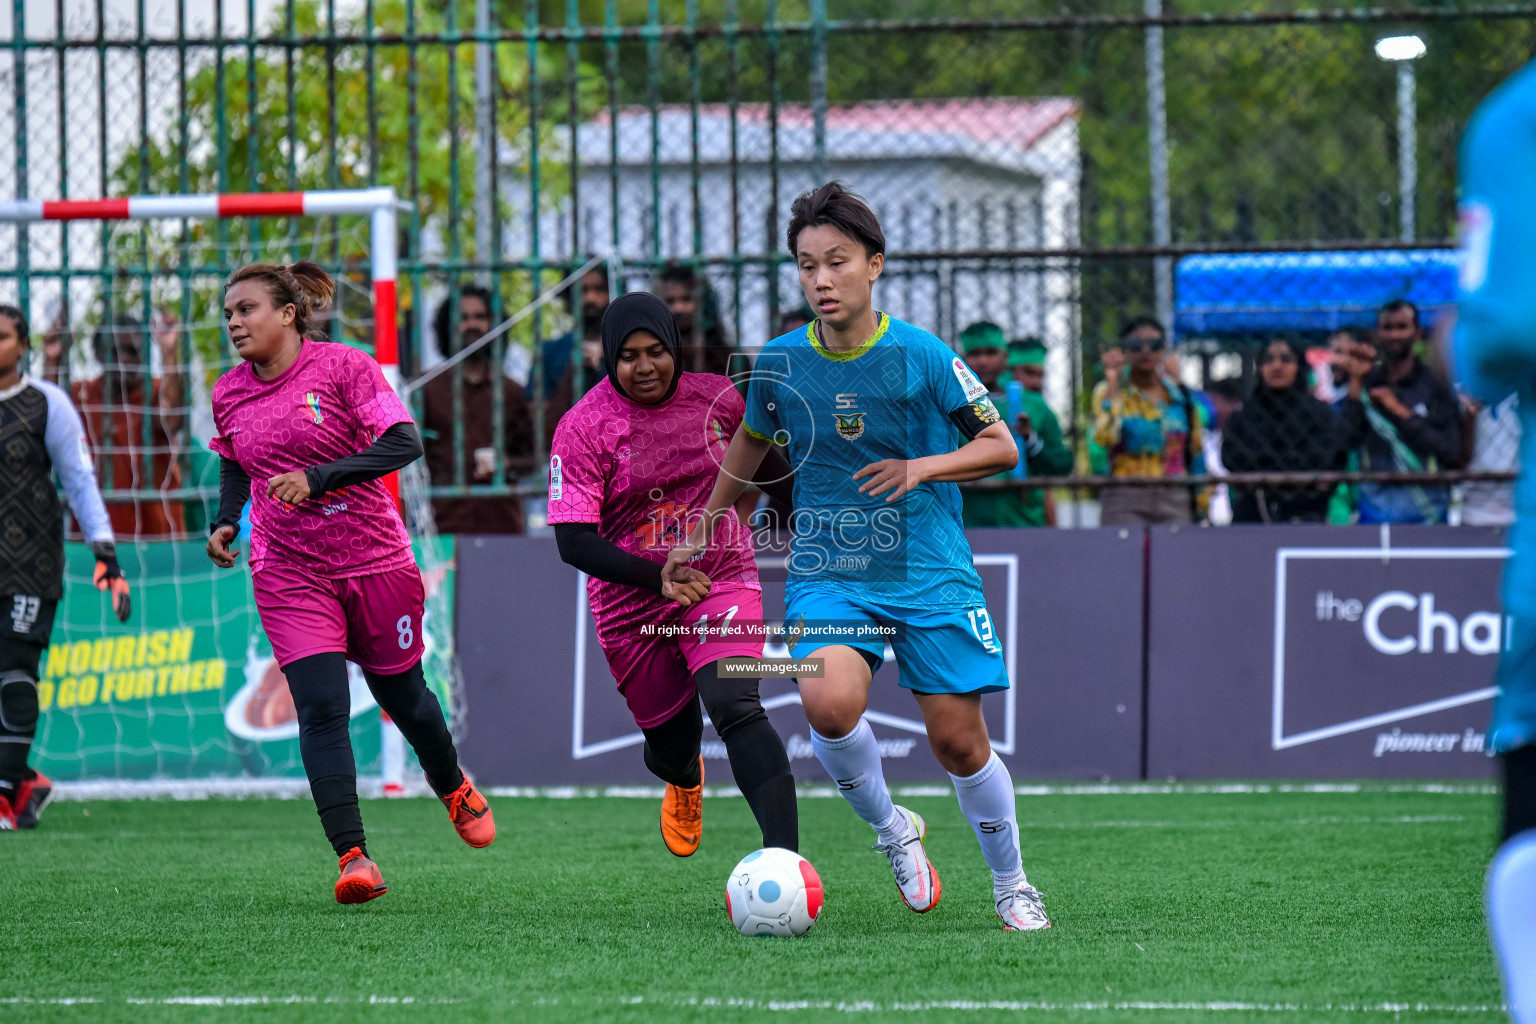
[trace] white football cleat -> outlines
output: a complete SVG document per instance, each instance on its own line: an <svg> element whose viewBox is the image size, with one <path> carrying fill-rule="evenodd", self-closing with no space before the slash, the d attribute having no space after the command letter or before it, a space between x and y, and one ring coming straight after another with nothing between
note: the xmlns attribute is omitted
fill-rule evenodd
<svg viewBox="0 0 1536 1024"><path fill-rule="evenodd" d="M899 805L895 808L907 825L897 841L886 843L876 843L873 848L885 854L889 860L901 898L907 907L917 913L926 913L938 904L942 891L942 884L937 872L928 860L923 840L926 834L926 825L921 816Z"/></svg>
<svg viewBox="0 0 1536 1024"><path fill-rule="evenodd" d="M1051 923L1043 907L1042 894L1031 885L1023 884L1016 889L1002 894L996 901L996 912L1006 930L1021 931L1050 929Z"/></svg>

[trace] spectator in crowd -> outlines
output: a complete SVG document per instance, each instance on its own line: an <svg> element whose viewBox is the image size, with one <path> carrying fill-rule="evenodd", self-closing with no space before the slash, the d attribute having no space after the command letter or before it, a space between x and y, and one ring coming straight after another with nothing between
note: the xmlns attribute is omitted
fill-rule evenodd
<svg viewBox="0 0 1536 1024"><path fill-rule="evenodd" d="M1354 345L1371 345L1370 332L1354 327L1344 327L1330 335L1327 343L1329 352L1330 374L1319 389L1318 396L1332 405L1336 411L1342 413L1342 405L1347 393L1349 380L1348 367L1348 355Z"/></svg>
<svg viewBox="0 0 1536 1024"><path fill-rule="evenodd" d="M173 493L105 502L115 535L149 540L185 537L186 521L182 499L174 494L182 485L180 433L186 418L186 381L179 359L180 330L175 320L162 312L152 333L161 364L160 373L146 382L144 341L150 332L132 316L117 315L93 335L94 354L104 371L95 379L74 381L71 390L94 454L97 476L103 490L161 491Z"/></svg>
<svg viewBox="0 0 1536 1024"><path fill-rule="evenodd" d="M1182 386L1195 403L1196 411L1200 414L1202 427L1208 432L1213 424L1215 413L1215 407L1213 401L1205 391L1184 382L1181 356L1177 348L1171 346L1167 349L1162 368L1166 376Z"/></svg>
<svg viewBox="0 0 1536 1024"><path fill-rule="evenodd" d="M1417 308L1408 300L1394 300L1379 309L1374 346L1351 344L1345 364L1350 378L1342 409L1345 445L1358 453L1361 471L1431 472L1456 467L1460 457L1460 405L1446 381L1421 360L1414 350L1424 337ZM1449 489L1445 486L1362 484L1359 490L1359 522L1364 523L1444 523L1449 503Z"/></svg>
<svg viewBox="0 0 1536 1024"><path fill-rule="evenodd" d="M1024 390L1039 395L1043 395L1047 349L1038 338L1027 337L1009 342L1007 348L1007 363L1009 374Z"/></svg>
<svg viewBox="0 0 1536 1024"><path fill-rule="evenodd" d="M1211 383L1207 389L1212 411L1209 428L1204 433L1203 451L1207 474L1213 477L1223 477L1228 473L1220 457L1224 430L1233 413L1241 408L1245 391L1240 378L1222 378ZM1232 508L1228 486L1223 483L1211 487L1207 518L1214 525L1229 525L1232 521Z"/></svg>
<svg viewBox="0 0 1536 1024"><path fill-rule="evenodd" d="M1010 358L1002 328L986 321L971 324L960 335L965 361L987 389L1004 422L1010 424L1027 467L1024 475L1053 475L1070 470L1070 455L1061 444L1058 425L1054 445L1049 451L1043 434L1047 418L1055 422L1041 395L1025 390L1020 382L1010 379L1011 388L1000 383ZM1039 489L1013 488L962 488L963 516L966 526L1045 526L1044 496ZM1011 470L994 475L993 480L1008 480L1020 475Z"/></svg>
<svg viewBox="0 0 1536 1024"><path fill-rule="evenodd" d="M816 318L808 306L802 306L780 313L775 337L802 330Z"/></svg>
<svg viewBox="0 0 1536 1024"><path fill-rule="evenodd" d="M571 293L572 315L579 321L572 331L545 342L542 347L542 387L538 390L546 404L544 437L547 444L561 416L594 385L606 375L602 365L601 322L610 300L610 282L606 265L600 264L585 273ZM536 390L530 377L526 394L533 395Z"/></svg>
<svg viewBox="0 0 1536 1024"><path fill-rule="evenodd" d="M1261 352L1259 376L1252 393L1232 415L1223 432L1221 448L1222 463L1230 473L1317 472L1335 470L1340 464L1339 420L1331 408L1310 393L1302 347L1279 337L1269 342ZM1306 484L1231 488L1232 520L1237 523L1274 522L1322 522L1326 519L1332 485Z"/></svg>
<svg viewBox="0 0 1536 1024"><path fill-rule="evenodd" d="M1063 476L1072 473L1074 457L1064 443L1058 418L1044 399L1046 348L1038 339L1028 338L1008 343L1008 369L1017 385L1020 408L1012 423L1016 436L1025 440L1026 474L1032 476ZM1028 525L1054 526L1056 522L1052 493L1041 488L1024 490L1023 499ZM1016 389L1008 387L1009 406L1013 404Z"/></svg>
<svg viewBox="0 0 1536 1024"><path fill-rule="evenodd" d="M1094 388L1090 407L1094 410L1094 439L1106 452L1110 474L1115 477L1167 477L1204 475L1203 430L1198 403L1184 387L1162 372L1167 339L1161 323L1151 316L1138 316L1127 322L1121 333L1120 347L1103 352L1105 379ZM1103 525L1164 524L1189 523L1203 517L1206 498L1203 489L1180 486L1105 487L1100 520Z"/></svg>
<svg viewBox="0 0 1536 1024"><path fill-rule="evenodd" d="M674 262L664 267L659 277L657 291L672 313L682 342L682 369L694 372L704 372L730 376L740 368L720 315L718 300L707 278L690 266Z"/></svg>
<svg viewBox="0 0 1536 1024"><path fill-rule="evenodd" d="M1463 396L1463 455L1467 470L1478 472L1518 472L1522 429L1519 417L1517 395L1511 394L1496 404L1486 407L1468 396ZM1461 510L1461 524L1471 526L1510 526L1514 521L1514 484L1509 482L1475 481L1464 485Z"/></svg>
<svg viewBox="0 0 1536 1024"><path fill-rule="evenodd" d="M1361 345L1369 347L1371 343L1370 331L1355 327L1345 327L1335 332L1328 340L1330 369L1326 399L1337 414L1342 416L1349 383L1349 363L1354 346ZM1330 501L1327 521L1334 525L1349 525L1356 521L1359 504L1359 485L1354 483L1340 483L1335 488ZM1345 471L1354 472L1359 470L1359 452L1347 448L1344 453L1342 467Z"/></svg>
<svg viewBox="0 0 1536 1024"><path fill-rule="evenodd" d="M69 361L73 338L61 312L54 320L43 336L41 351L43 364L41 376L45 380L67 390L70 386L69 377Z"/></svg>
<svg viewBox="0 0 1536 1024"><path fill-rule="evenodd" d="M422 435L427 467L433 486L454 486L457 468L461 465L465 485L492 484L500 470L508 484L515 486L519 477L534 470L532 422L523 387L510 378L502 377L502 445L498 449L494 435L496 387L489 344L464 358L459 372L462 388L459 407L455 407L454 370L441 373L422 388L424 406ZM437 531L448 534L513 534L525 532L521 498L487 495L433 499L433 510ZM492 300L490 291L477 285L462 286L458 300L458 335L451 336L451 306L447 299L436 309L434 331L439 351L451 357L489 332ZM456 445L455 424L462 424L462 446Z"/></svg>

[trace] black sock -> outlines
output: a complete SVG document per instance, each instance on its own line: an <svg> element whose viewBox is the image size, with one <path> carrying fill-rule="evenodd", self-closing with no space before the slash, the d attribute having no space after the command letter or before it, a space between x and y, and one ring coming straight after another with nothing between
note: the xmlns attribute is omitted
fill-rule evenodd
<svg viewBox="0 0 1536 1024"><path fill-rule="evenodd" d="M759 679L751 678L721 678L715 662L695 673L695 684L725 745L736 784L746 798L761 829L765 846L798 850L798 815L794 781L782 741L768 720L758 694Z"/></svg>
<svg viewBox="0 0 1536 1024"><path fill-rule="evenodd" d="M25 734L12 732L0 724L0 796L14 802L19 786L26 776L27 764L32 738L31 731Z"/></svg>
<svg viewBox="0 0 1536 1024"><path fill-rule="evenodd" d="M643 752L644 763L653 775L668 783L686 789L691 789L701 784L701 774L699 758L702 733L702 713L697 699L691 699L671 718L657 726L642 729L646 739Z"/></svg>
<svg viewBox="0 0 1536 1024"><path fill-rule="evenodd" d="M367 850L358 801L355 776L335 776L327 778L312 780L310 786L322 826L338 857L354 847L360 848L366 857Z"/></svg>
<svg viewBox="0 0 1536 1024"><path fill-rule="evenodd" d="M420 661L407 670L393 675L383 675L365 671L364 675L377 702L395 723L416 754L429 783L439 796L449 796L462 785L464 778L458 762L457 752L438 699L426 684Z"/></svg>
<svg viewBox="0 0 1536 1024"><path fill-rule="evenodd" d="M1536 829L1536 744L1512 750L1502 756L1503 806L1503 842L1526 830Z"/></svg>
<svg viewBox="0 0 1536 1024"><path fill-rule="evenodd" d="M26 767L39 715L39 703L36 683L43 646L6 637L0 637L0 796L13 801L21 782L36 775Z"/></svg>
<svg viewBox="0 0 1536 1024"><path fill-rule="evenodd" d="M765 718L733 733L725 742L733 774L748 803L761 830L764 846L798 851L798 814L795 785L781 739Z"/></svg>
<svg viewBox="0 0 1536 1024"><path fill-rule="evenodd" d="M351 704L345 657L340 653L330 652L299 659L283 667L299 720L301 755L324 831L339 856L354 846L366 849L356 790L356 768L348 730Z"/></svg>

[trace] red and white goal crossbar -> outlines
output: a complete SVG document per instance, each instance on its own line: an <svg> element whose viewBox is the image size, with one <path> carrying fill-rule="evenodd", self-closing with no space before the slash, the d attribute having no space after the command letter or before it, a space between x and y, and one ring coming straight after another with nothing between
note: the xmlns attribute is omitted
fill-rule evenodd
<svg viewBox="0 0 1536 1024"><path fill-rule="evenodd" d="M396 220L399 203L393 187L367 189L271 193L176 195L154 195L82 200L52 200L20 199L0 200L0 222L24 223L46 221L93 220L209 219L259 217L369 215L375 355L392 387L400 388L398 358Z"/></svg>

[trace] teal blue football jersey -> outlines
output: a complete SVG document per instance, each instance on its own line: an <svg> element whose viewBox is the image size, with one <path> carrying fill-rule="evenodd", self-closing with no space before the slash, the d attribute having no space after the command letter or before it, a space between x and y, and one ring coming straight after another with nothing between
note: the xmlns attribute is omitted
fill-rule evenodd
<svg viewBox="0 0 1536 1024"><path fill-rule="evenodd" d="M946 344L927 332L882 313L876 333L859 348L842 354L827 350L817 338L816 324L768 342L757 361L749 385L744 422L750 434L782 445L796 475L787 585L792 591L811 584L899 608L920 609L982 605L982 590L963 531L960 492L954 483L924 483L894 502L860 493L853 473L884 458L908 460L955 450L956 430L951 415L971 406L984 423L998 418L981 382Z"/></svg>
<svg viewBox="0 0 1536 1024"><path fill-rule="evenodd" d="M1488 736L1489 753L1505 753L1536 742L1536 680L1530 672L1536 615L1536 417L1536 195L1531 186L1531 168L1536 162L1536 61L1510 77L1479 106L1464 135L1459 158L1460 216L1463 246L1455 339L1456 361L1466 390L1490 405L1516 394L1521 422L1520 473L1515 489L1516 520L1506 541L1513 552L1505 568L1503 605L1513 629L1500 658L1499 688Z"/></svg>
<svg viewBox="0 0 1536 1024"><path fill-rule="evenodd" d="M1516 521L1509 538L1513 552L1504 577L1504 609L1511 614L1536 618L1536 475L1530 471L1536 464L1536 193L1531 186L1530 172L1536 157L1536 61L1510 77L1479 106L1463 138L1459 159L1460 211L1463 248L1455 339L1456 361L1464 388L1486 404L1495 404L1512 393L1517 394L1521 426L1521 474L1515 490Z"/></svg>

